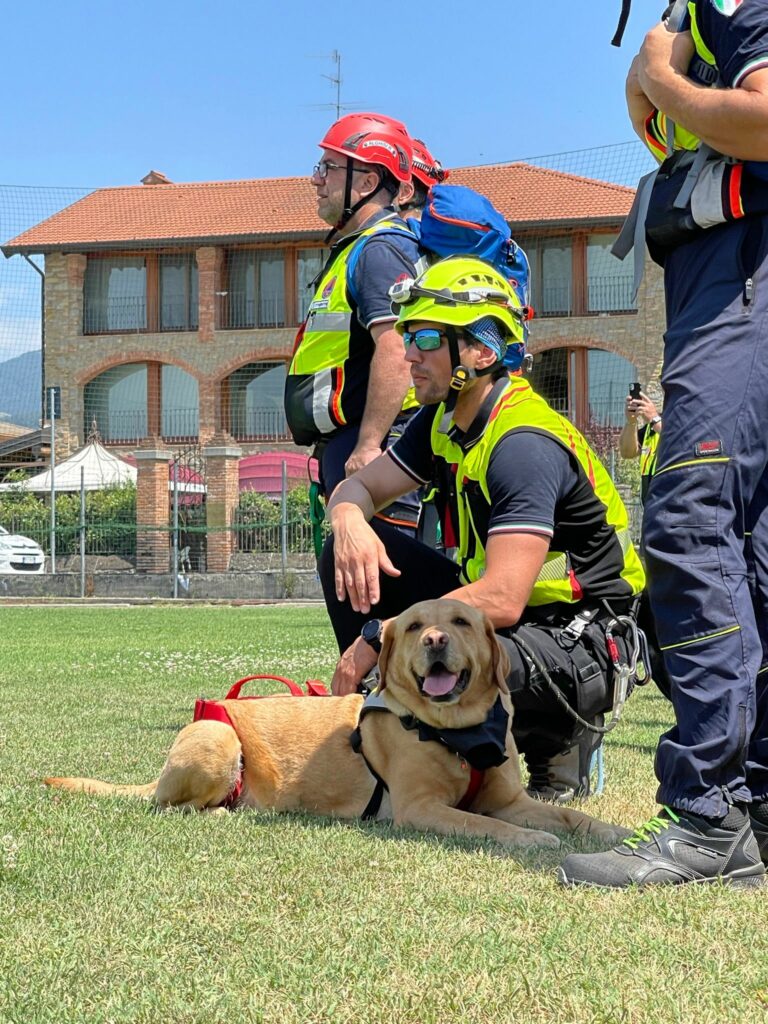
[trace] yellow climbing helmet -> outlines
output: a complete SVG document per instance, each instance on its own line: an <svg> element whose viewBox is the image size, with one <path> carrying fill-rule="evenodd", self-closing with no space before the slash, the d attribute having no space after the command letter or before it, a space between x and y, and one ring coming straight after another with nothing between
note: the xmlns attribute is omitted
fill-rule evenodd
<svg viewBox="0 0 768 1024"><path fill-rule="evenodd" d="M395 283L391 288L389 294L395 308L399 308L396 328L401 335L409 321L424 320L459 327L467 327L489 316L500 325L508 343L523 342L524 334L523 324L527 314L522 307L512 285L490 264L473 257L452 256L434 263L415 279L408 279Z"/></svg>

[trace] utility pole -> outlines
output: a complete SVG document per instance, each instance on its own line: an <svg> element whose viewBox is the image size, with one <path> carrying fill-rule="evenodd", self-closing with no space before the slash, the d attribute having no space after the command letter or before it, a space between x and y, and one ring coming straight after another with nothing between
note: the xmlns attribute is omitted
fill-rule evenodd
<svg viewBox="0 0 768 1024"><path fill-rule="evenodd" d="M342 106L341 101L341 86L342 82L341 71L341 55L338 50L333 50L330 56L331 60L335 63L336 69L335 75L329 75L323 74L322 76L331 82L335 86L336 92L336 99L335 103L336 111L336 120L340 119Z"/></svg>
<svg viewBox="0 0 768 1024"><path fill-rule="evenodd" d="M322 59L330 59L333 63L336 71L332 74L327 74L321 73L321 76L330 82L335 90L335 101L331 103L315 104L309 105L310 109L319 110L335 109L337 121L341 116L344 111L353 109L360 106L357 104L343 103L341 97L341 89L343 81L341 70L341 55L338 50L334 50L330 55L322 55ZM321 55L311 55L316 57Z"/></svg>

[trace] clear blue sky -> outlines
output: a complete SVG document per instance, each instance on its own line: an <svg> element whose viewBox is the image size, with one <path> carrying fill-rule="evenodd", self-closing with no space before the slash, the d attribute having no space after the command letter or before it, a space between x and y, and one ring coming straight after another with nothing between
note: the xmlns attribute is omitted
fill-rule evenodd
<svg viewBox="0 0 768 1024"><path fill-rule="evenodd" d="M217 180L307 173L317 157L316 143L336 112L311 108L335 100L334 86L321 76L333 74L332 50L342 53L342 101L397 116L428 143L446 166L499 161L623 142L632 138L623 100L624 77L645 29L660 16L664 3L636 0L622 49L610 47L621 0L495 0L373 4L343 0L151 0L117 3L112 0L41 0L2 5L4 105L0 118L0 185L101 186L136 183L152 167L176 181Z"/></svg>

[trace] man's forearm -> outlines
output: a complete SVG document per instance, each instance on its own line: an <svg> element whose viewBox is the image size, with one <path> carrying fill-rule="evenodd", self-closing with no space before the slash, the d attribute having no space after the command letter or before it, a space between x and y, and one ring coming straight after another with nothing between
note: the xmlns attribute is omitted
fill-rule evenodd
<svg viewBox="0 0 768 1024"><path fill-rule="evenodd" d="M637 432L637 425L635 421L625 423L619 438L619 453L622 458L629 459L637 457L640 451L638 443Z"/></svg>
<svg viewBox="0 0 768 1024"><path fill-rule="evenodd" d="M698 85L686 77L667 68L661 73L645 74L643 78L644 90L651 103L674 121L692 132L713 148L726 155L743 160L768 160L768 97L763 92L745 88L731 89L714 89Z"/></svg>
<svg viewBox="0 0 768 1024"><path fill-rule="evenodd" d="M526 606L524 602L518 601L500 602L498 589L494 586L489 586L483 578L460 587L442 596L448 598L460 600L485 613L492 623L495 629L508 628L515 625L519 620Z"/></svg>
<svg viewBox="0 0 768 1024"><path fill-rule="evenodd" d="M655 110L653 105L640 87L636 67L637 61L635 59L626 82L625 93L628 112L634 130L641 140L645 141L645 127L647 119Z"/></svg>
<svg viewBox="0 0 768 1024"><path fill-rule="evenodd" d="M402 408L403 402L410 383L410 369L403 356L402 340L396 335L396 345L386 336L378 341L371 363L365 409L361 422L358 447L377 447L381 445Z"/></svg>
<svg viewBox="0 0 768 1024"><path fill-rule="evenodd" d="M350 517L354 519L363 518L366 522L373 518L375 511L374 503L369 491L356 477L351 477L342 481L335 489L327 507L327 513L330 526L335 534Z"/></svg>

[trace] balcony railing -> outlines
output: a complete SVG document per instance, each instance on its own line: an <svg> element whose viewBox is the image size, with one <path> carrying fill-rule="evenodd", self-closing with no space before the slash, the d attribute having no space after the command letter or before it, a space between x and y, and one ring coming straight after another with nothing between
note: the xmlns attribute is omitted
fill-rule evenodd
<svg viewBox="0 0 768 1024"><path fill-rule="evenodd" d="M283 292L263 292L257 297L243 293L229 291L218 295L218 323L223 329L281 327L286 326L285 296Z"/></svg>
<svg viewBox="0 0 768 1024"><path fill-rule="evenodd" d="M147 437L147 411L98 412L92 408L86 411L85 421L86 431L95 423L103 440L112 443L135 443Z"/></svg>
<svg viewBox="0 0 768 1024"><path fill-rule="evenodd" d="M231 413L226 429L236 440L281 440L290 437L283 409L270 408L256 408L248 410L244 413Z"/></svg>
<svg viewBox="0 0 768 1024"><path fill-rule="evenodd" d="M160 330L165 331L175 331L196 330L198 326L198 312L197 303L192 303L184 297L179 297L178 299L170 298L162 300L160 310Z"/></svg>
<svg viewBox="0 0 768 1024"><path fill-rule="evenodd" d="M566 282L546 284L534 288L532 298L535 313L538 318L590 315L601 313L623 313L636 311L637 307L632 298L634 283L631 275L590 277L587 282L587 309L581 311L575 308L571 286Z"/></svg>
<svg viewBox="0 0 768 1024"><path fill-rule="evenodd" d="M139 442L148 436L148 417L146 411L128 411L98 412L90 408L85 417L87 431L95 422L103 440L107 442L129 444ZM199 411L196 407L187 409L171 409L162 411L161 428L161 435L164 440L171 442L195 440L199 434Z"/></svg>
<svg viewBox="0 0 768 1024"><path fill-rule="evenodd" d="M169 409L162 412L161 434L163 439L170 442L192 440L197 438L199 434L199 411L196 407L187 409Z"/></svg>
<svg viewBox="0 0 768 1024"><path fill-rule="evenodd" d="M625 312L637 310L637 306L633 299L634 282L632 274L612 277L588 277L588 308L590 313L601 312Z"/></svg>
<svg viewBox="0 0 768 1024"><path fill-rule="evenodd" d="M145 330L147 325L146 304L146 296L138 296L103 299L98 299L86 296L84 305L83 330L85 334L103 333L123 331L127 332Z"/></svg>
<svg viewBox="0 0 768 1024"><path fill-rule="evenodd" d="M543 317L567 316L572 315L572 298L570 285L566 283L545 284L534 290L534 307L536 315Z"/></svg>

